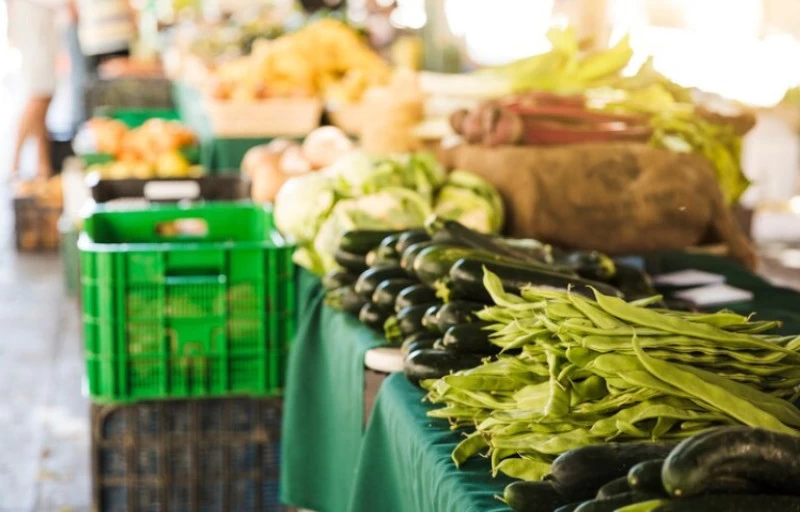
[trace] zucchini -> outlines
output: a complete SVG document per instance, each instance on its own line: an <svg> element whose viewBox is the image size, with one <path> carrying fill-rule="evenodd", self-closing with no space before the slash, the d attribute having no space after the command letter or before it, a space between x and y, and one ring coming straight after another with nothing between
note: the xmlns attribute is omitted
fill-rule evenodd
<svg viewBox="0 0 800 512"><path fill-rule="evenodd" d="M375 290L372 296L372 302L388 310L393 310L397 295L404 289L414 284L412 283L414 282L406 278L395 278L382 281Z"/></svg>
<svg viewBox="0 0 800 512"><path fill-rule="evenodd" d="M359 320L370 328L376 331L382 332L386 322L390 317L391 311L381 307L368 301L359 311Z"/></svg>
<svg viewBox="0 0 800 512"><path fill-rule="evenodd" d="M633 300L655 296L659 294L655 288L649 275L643 271L635 267L628 265L618 265L615 277L608 282L623 292L627 300Z"/></svg>
<svg viewBox="0 0 800 512"><path fill-rule="evenodd" d="M368 266L372 268L392 266L399 266L400 261L399 258L386 257L386 256L380 253L378 247L368 252L365 257L365 261Z"/></svg>
<svg viewBox="0 0 800 512"><path fill-rule="evenodd" d="M483 329L489 324L482 322L475 322L477 323L462 324L451 326L445 333L443 339L443 346L447 349L457 353L468 353L488 355L498 354L502 348L492 344L489 340L489 336L490 332Z"/></svg>
<svg viewBox="0 0 800 512"><path fill-rule="evenodd" d="M343 270L339 269L337 270L333 270L324 275L322 279L322 285L324 289L330 291L354 284L358 276L359 275Z"/></svg>
<svg viewBox="0 0 800 512"><path fill-rule="evenodd" d="M483 285L484 267L498 276L503 284L505 291L518 294L522 288L532 285L556 288L565 290L569 288L575 293L594 298L594 294L590 286L607 295L623 297L620 291L606 284L539 270L535 270L517 265L495 263L466 258L459 261L450 269L449 279L450 299L463 298L482 302L491 300L490 296Z"/></svg>
<svg viewBox="0 0 800 512"><path fill-rule="evenodd" d="M345 252L364 256L371 250L379 246L383 239L387 237L399 233L395 230L351 230L343 234L340 240L338 248Z"/></svg>
<svg viewBox="0 0 800 512"><path fill-rule="evenodd" d="M361 309L367 302L361 295L357 294L352 286L346 286L338 289L327 292L325 296L324 303L331 308L357 315Z"/></svg>
<svg viewBox="0 0 800 512"><path fill-rule="evenodd" d="M710 489L717 490L727 482L748 482L768 488L777 494L800 495L800 437L744 426L718 428L685 440L667 457L662 470L662 478L665 489L672 496L689 497L704 493Z"/></svg>
<svg viewBox="0 0 800 512"><path fill-rule="evenodd" d="M436 242L427 241L417 243L410 246L402 253L400 266L412 277L416 277L413 271L413 266L415 258L425 249L432 246L437 245Z"/></svg>
<svg viewBox="0 0 800 512"><path fill-rule="evenodd" d="M365 271L360 275L355 284L355 291L366 298L371 298L380 283L386 280L400 278L406 278L407 276L403 270L398 267L395 266L391 267L386 267L372 268Z"/></svg>
<svg viewBox="0 0 800 512"><path fill-rule="evenodd" d="M666 492L662 481L661 474L664 461L663 457L638 463L629 470L626 479L631 490L645 492L649 492L666 496Z"/></svg>
<svg viewBox="0 0 800 512"><path fill-rule="evenodd" d="M399 255L402 255L408 247L417 243L429 241L431 240L430 235L423 229L419 229L415 230L411 230L403 232L399 236L395 247L396 251Z"/></svg>
<svg viewBox="0 0 800 512"><path fill-rule="evenodd" d="M369 268L367 264L365 256L348 252L341 249L336 249L334 253L334 259L336 263L348 271L356 273L361 273Z"/></svg>
<svg viewBox="0 0 800 512"><path fill-rule="evenodd" d="M581 277L592 280L607 282L615 276L617 271L617 267L613 259L603 253L596 251L577 251L567 253L563 256L563 260L557 258L556 263L565 265L574 271Z"/></svg>
<svg viewBox="0 0 800 512"><path fill-rule="evenodd" d="M433 289L421 284L415 284L417 285L410 286L401 291L396 298L395 307L395 311L399 311L407 307L411 306L436 302L440 299L436 298L436 293Z"/></svg>
<svg viewBox="0 0 800 512"><path fill-rule="evenodd" d="M595 499L606 499L613 496L629 492L632 490L628 482L628 478L624 476L615 479L602 486L598 491Z"/></svg>
<svg viewBox="0 0 800 512"><path fill-rule="evenodd" d="M667 501L652 510L663 512L800 512L800 497L793 495L749 494L709 494L696 497Z"/></svg>
<svg viewBox="0 0 800 512"><path fill-rule="evenodd" d="M638 503L653 500L657 500L664 497L655 494L633 491L620 494L604 499L597 499L585 502L576 508L574 512L613 512L621 508Z"/></svg>
<svg viewBox="0 0 800 512"><path fill-rule="evenodd" d="M442 351L447 350L444 346L443 344L443 340L440 338L438 338L433 345L432 348L436 350Z"/></svg>
<svg viewBox="0 0 800 512"><path fill-rule="evenodd" d="M437 336L441 334L439 330L436 318L440 308L445 305L440 303L432 305L426 310L422 320L422 324L426 331L438 334Z"/></svg>
<svg viewBox="0 0 800 512"><path fill-rule="evenodd" d="M525 252L517 249L506 244L499 243L494 237L480 233L470 229L454 220L449 220L438 217L433 217L426 222L426 226L430 232L436 233L434 237L444 238L452 243L476 249L481 249L496 254L519 260L525 260L529 257Z"/></svg>
<svg viewBox="0 0 800 512"><path fill-rule="evenodd" d="M668 442L644 442L640 443L610 443L588 446L567 451L555 459L551 467L550 477L555 488L561 493L575 500L590 499L596 495L600 487L614 479L625 476L632 467L640 462L667 456L677 443Z"/></svg>
<svg viewBox="0 0 800 512"><path fill-rule="evenodd" d="M429 303L424 305L412 306L404 309L397 313L392 322L386 323L385 333L387 340L391 343L399 342L406 337L418 332L423 332L422 320L426 310L430 307Z"/></svg>
<svg viewBox="0 0 800 512"><path fill-rule="evenodd" d="M422 380L431 379L437 379L456 371L475 367L481 364L481 357L473 355L454 354L447 351L439 351L431 349L421 349L408 354L404 360L404 372L406 376L412 383L417 384Z"/></svg>
<svg viewBox="0 0 800 512"><path fill-rule="evenodd" d="M506 486L504 492L503 499L510 508L516 512L550 512L566 503L565 499L559 494L558 494L550 483L545 481L516 481Z"/></svg>
<svg viewBox="0 0 800 512"><path fill-rule="evenodd" d="M485 308L485 304L467 301L457 300L445 304L439 308L435 318L436 325L440 333L444 333L451 327L461 324L469 324L479 321L475 313Z"/></svg>
<svg viewBox="0 0 800 512"><path fill-rule="evenodd" d="M401 352L404 354L408 354L417 350L426 349L431 349L435 343L439 338L434 334L426 332L418 332L412 334L404 339L401 348Z"/></svg>
<svg viewBox="0 0 800 512"><path fill-rule="evenodd" d="M402 235L402 232L399 232L392 235L385 237L380 243L377 249L378 253L386 258L395 259L399 259L401 253L398 252L396 247L400 236Z"/></svg>

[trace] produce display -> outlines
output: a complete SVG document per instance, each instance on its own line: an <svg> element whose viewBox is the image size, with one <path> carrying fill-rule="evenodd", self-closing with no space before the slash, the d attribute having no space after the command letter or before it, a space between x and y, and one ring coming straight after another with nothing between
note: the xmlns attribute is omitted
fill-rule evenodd
<svg viewBox="0 0 800 512"><path fill-rule="evenodd" d="M420 227L433 212L439 212L484 233L496 233L503 224L504 214L502 203L496 190L482 179L465 172L454 172L448 175L432 155L427 153L387 156L369 156L360 152L351 152L319 172L305 174L288 179L276 195L274 212L276 225L283 234L292 237L299 245L294 257L296 263L321 275L342 266L336 255L344 234L353 230L400 230Z"/></svg>
<svg viewBox="0 0 800 512"><path fill-rule="evenodd" d="M744 426L716 427L691 437L676 445L672 443L613 443L577 448L561 455L553 461L552 472L546 480L534 482L517 481L506 487L503 499L515 512L652 512L723 512L757 510L767 512L800 511L800 495L796 487L797 467L796 456L800 447L797 436Z"/></svg>
<svg viewBox="0 0 800 512"><path fill-rule="evenodd" d="M273 202L282 186L291 177L319 170L332 164L353 150L353 143L340 129L330 126L318 128L311 132L301 144L289 139L280 138L265 144L256 146L247 151L241 165L241 171L252 179L252 197L255 202Z"/></svg>
<svg viewBox="0 0 800 512"><path fill-rule="evenodd" d="M482 283L495 305L474 313L485 325L489 341L503 352L477 367L423 382L429 401L446 406L429 412L431 416L449 419L454 426L475 429L452 453L457 465L484 451L491 457L493 471L528 480L537 480L552 472L553 458L571 449L608 442L634 442L681 439L718 425L741 424L796 435L800 422L800 411L790 402L797 398L798 373L794 363L800 356L796 338L765 334L781 324L771 321L758 321L726 311L710 314L673 311L654 306L659 296L627 302L595 287L585 294L579 286L567 292L527 285L520 287L485 268Z"/></svg>
<svg viewBox="0 0 800 512"><path fill-rule="evenodd" d="M594 286L615 295L623 296L622 288L633 295L643 292L648 298L653 292L646 278L640 275L620 280L617 267L611 259L599 253L562 252L535 242L505 239L481 234L458 222L434 216L428 220L428 228L402 231L350 231L343 235L334 257L340 268L327 273L322 282L327 291L326 304L357 316L368 327L384 333L389 344L400 345L409 356L406 362L407 375L414 381L443 376L453 369L474 367L486 354L498 354L502 348L489 342L488 335L483 329L487 324L479 320L478 313L491 299L486 293L471 293L481 285L482 266L510 275L505 284L509 287L519 286L520 280L561 288Z"/></svg>
<svg viewBox="0 0 800 512"><path fill-rule="evenodd" d="M92 158L87 170L98 172L103 179L115 179L136 178L143 179L193 176L201 173L200 169L192 165L191 152L196 151L197 139L193 132L177 122L160 119L150 119L139 127L130 129L121 121L105 118L94 118L88 121L76 139L75 145L78 153Z"/></svg>
<svg viewBox="0 0 800 512"><path fill-rule="evenodd" d="M356 31L341 21L328 18L312 23L294 33L287 34L271 41L259 40L254 43L250 54L220 65L213 73L213 83L208 91L212 97L219 100L250 101L267 98L296 97L323 97L329 101L356 102L369 86L386 84L390 77L390 67L366 43Z"/></svg>
<svg viewBox="0 0 800 512"><path fill-rule="evenodd" d="M554 29L548 35L553 48L548 52L481 72L506 79L516 94L490 101L471 110L458 110L451 115L451 128L471 142L491 145L508 144L559 144L618 141L646 142L672 151L697 153L712 162L727 204L734 204L750 184L741 168L741 136L755 124L752 115L744 112L732 117L714 112L696 102L691 91L675 84L655 70L652 59L648 60L633 77L621 76L633 55L628 38L624 37L612 48L591 53L582 52L573 29Z"/></svg>

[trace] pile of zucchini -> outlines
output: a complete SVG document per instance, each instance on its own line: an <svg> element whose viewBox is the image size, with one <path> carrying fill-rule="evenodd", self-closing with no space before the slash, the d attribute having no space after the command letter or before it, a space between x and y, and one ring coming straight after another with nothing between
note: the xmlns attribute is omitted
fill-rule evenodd
<svg viewBox="0 0 800 512"><path fill-rule="evenodd" d="M533 482L517 481L506 487L503 499L516 512L751 512L800 512L800 437L742 426L731 426L712 429L687 439L680 443L611 443L574 449L559 456L553 463L551 472L545 480Z"/></svg>
<svg viewBox="0 0 800 512"><path fill-rule="evenodd" d="M441 377L455 371L476 366L483 357L497 354L501 348L489 342L488 323L479 320L476 313L493 302L482 283L484 266L498 275L507 291L517 292L530 284L561 289L571 288L578 293L590 294L592 287L619 298L624 295L615 284L627 289L635 296L655 294L647 276L633 269L618 269L613 260L598 252L562 252L530 240L513 240L480 234L454 221L432 217L424 229L401 231L352 231L345 233L334 257L341 268L323 277L327 305L357 315L362 322L373 329L384 332L389 344L401 345L405 355L405 373L412 382Z"/></svg>

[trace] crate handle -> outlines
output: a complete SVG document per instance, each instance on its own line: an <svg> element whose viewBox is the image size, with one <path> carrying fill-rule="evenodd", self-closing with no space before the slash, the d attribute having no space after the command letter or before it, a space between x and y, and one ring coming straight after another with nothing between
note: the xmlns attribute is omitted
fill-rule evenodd
<svg viewBox="0 0 800 512"><path fill-rule="evenodd" d="M209 233L209 228L208 223L205 219L199 218L183 218L156 223L155 234L160 237L168 239L185 238L195 239L206 238Z"/></svg>
<svg viewBox="0 0 800 512"><path fill-rule="evenodd" d="M169 275L165 276L165 284L169 286L174 285L224 285L227 281L226 275L212 274L207 275Z"/></svg>
<svg viewBox="0 0 800 512"><path fill-rule="evenodd" d="M173 201L185 199L192 200L200 198L201 194L201 189L198 181L186 180L155 180L145 183L143 193L145 198L149 201Z"/></svg>

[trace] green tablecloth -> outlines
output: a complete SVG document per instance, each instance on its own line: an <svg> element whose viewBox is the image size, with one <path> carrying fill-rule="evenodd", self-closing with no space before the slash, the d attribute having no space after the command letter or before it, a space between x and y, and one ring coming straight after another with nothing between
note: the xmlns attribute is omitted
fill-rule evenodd
<svg viewBox="0 0 800 512"><path fill-rule="evenodd" d="M181 83L173 83L173 97L182 121L197 134L201 144L201 154L200 163L212 173L238 170L245 153L254 146L269 142L272 138L225 138L215 137L206 114L203 108L199 91L195 88Z"/></svg>
<svg viewBox="0 0 800 512"><path fill-rule="evenodd" d="M358 473L349 508L349 512L476 512L509 511L508 507L493 497L502 494L504 488L511 480L501 475L492 479L488 459L474 458L457 470L449 455L460 439L459 433L450 431L446 421L427 418L428 405L422 402L423 392L409 383L403 374L392 374L385 380L380 390L365 434L358 466Z"/></svg>
<svg viewBox="0 0 800 512"><path fill-rule="evenodd" d="M298 274L298 308L300 312L296 337L289 358L284 408L282 439L281 498L284 503L321 512L343 512L349 503L363 432L364 355L366 351L383 343L383 338L360 324L356 318L323 306L324 295L319 278L302 269Z"/></svg>
<svg viewBox="0 0 800 512"><path fill-rule="evenodd" d="M318 280L306 272L300 272L300 315L298 336L292 349L286 390L283 441L282 498L289 504L320 511L380 512L430 511L443 512L506 510L493 496L501 493L508 480L501 477L491 479L488 462L480 459L472 460L460 470L451 463L450 454L459 436L449 431L445 423L427 418L421 392L406 382L403 375L391 375L381 387L362 443L363 399L363 360L365 351L384 341L352 318L322 306L322 292ZM785 332L800 332L800 293L775 287L732 262L711 256L678 254L666 254L647 258L648 268L655 273L693 268L725 275L729 284L755 292L753 301L725 307L743 313L758 312L759 318L783 320Z"/></svg>

